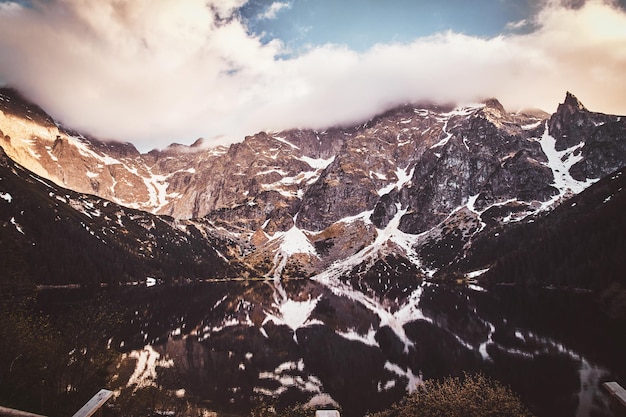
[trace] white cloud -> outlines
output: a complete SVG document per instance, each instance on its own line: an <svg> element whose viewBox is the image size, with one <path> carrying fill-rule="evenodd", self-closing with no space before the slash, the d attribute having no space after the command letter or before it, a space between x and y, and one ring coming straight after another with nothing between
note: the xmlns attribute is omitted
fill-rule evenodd
<svg viewBox="0 0 626 417"><path fill-rule="evenodd" d="M511 30L516 30L523 29L529 26L529 22L527 19L523 19L515 22L510 22L506 24L506 29Z"/></svg>
<svg viewBox="0 0 626 417"><path fill-rule="evenodd" d="M0 3L0 13L7 13L18 12L21 10L22 6L18 3L8 1L10 2L6 2Z"/></svg>
<svg viewBox="0 0 626 417"><path fill-rule="evenodd" d="M288 9L292 7L292 3L282 2L274 2L258 17L261 19L276 19L278 12L284 9Z"/></svg>
<svg viewBox="0 0 626 417"><path fill-rule="evenodd" d="M19 88L57 118L72 127L90 132L99 137L133 141L143 150L166 146L173 141L191 143L197 138L224 135L236 142L260 130L299 127L319 128L363 121L382 109L405 102L425 100L444 102L474 101L483 97L497 96L509 110L533 105L552 112L569 89L593 110L626 114L626 13L606 1L590 0L582 7L571 9L551 1L534 17L533 32L486 39L449 32L421 38L407 44L378 45L361 54L339 45L323 45L295 57L283 58L283 47L278 40L265 45L249 34L235 13L246 0L103 0L88 2L81 0L52 0L35 3L35 9L8 7L0 9L0 79Z"/></svg>

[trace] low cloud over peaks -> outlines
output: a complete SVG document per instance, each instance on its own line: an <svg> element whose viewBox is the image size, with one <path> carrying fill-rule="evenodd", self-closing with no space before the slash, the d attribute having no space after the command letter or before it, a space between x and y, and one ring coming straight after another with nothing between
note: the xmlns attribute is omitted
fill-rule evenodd
<svg viewBox="0 0 626 417"><path fill-rule="evenodd" d="M250 34L237 12L246 0L101 0L90 2L78 0L51 0L24 7L16 3L0 3L0 80L18 88L66 125L103 137L134 142L142 151L176 142L192 143L199 137L225 136L232 142L261 130L301 127L321 128L359 122L390 106L416 101L462 102L495 96L510 110L531 106L553 111L569 89L592 110L626 114L626 13L609 1L590 0L575 9L550 1L533 18L533 31L484 39L448 31L401 44L380 44L360 53L345 46L330 44L311 47L304 53L286 58L283 44L278 40L267 43ZM275 6L266 12L280 13L281 7Z"/></svg>

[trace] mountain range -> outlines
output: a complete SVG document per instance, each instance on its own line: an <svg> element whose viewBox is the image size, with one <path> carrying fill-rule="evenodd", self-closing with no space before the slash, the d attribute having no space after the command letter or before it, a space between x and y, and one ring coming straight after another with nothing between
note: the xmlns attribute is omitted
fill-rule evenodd
<svg viewBox="0 0 626 417"><path fill-rule="evenodd" d="M276 279L342 276L357 280L364 289L395 279L480 279L486 283L501 282L546 283L603 290L618 283L617 293L626 293L623 275L626 228L623 169L626 165L626 118L590 111L570 92L552 115L536 109L510 113L495 99L468 106L409 104L390 110L356 126L331 128L321 131L298 129L279 132L260 132L230 146L210 146L200 139L190 146L175 145L141 154L132 144L102 141L66 128L13 89L0 89L0 244L4 283L64 284L142 281L149 277L165 281L236 278Z"/></svg>

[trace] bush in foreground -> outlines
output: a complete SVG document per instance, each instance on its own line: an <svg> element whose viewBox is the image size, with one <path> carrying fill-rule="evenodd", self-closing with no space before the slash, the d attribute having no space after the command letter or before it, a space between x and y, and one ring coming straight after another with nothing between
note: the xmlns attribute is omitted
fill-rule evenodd
<svg viewBox="0 0 626 417"><path fill-rule="evenodd" d="M390 409L373 415L371 417L461 417L484 417L488 416L509 417L525 417L531 415L515 394L508 388L495 381L489 379L481 374L467 375L463 378L447 378L442 381L426 381L418 390Z"/></svg>

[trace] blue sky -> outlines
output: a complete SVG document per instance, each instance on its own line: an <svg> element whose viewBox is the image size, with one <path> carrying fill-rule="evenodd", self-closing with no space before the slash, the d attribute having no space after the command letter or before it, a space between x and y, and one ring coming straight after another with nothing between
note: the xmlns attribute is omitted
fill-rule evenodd
<svg viewBox="0 0 626 417"><path fill-rule="evenodd" d="M296 51L304 47L329 43L345 44L354 50L363 51L378 43L401 42L409 42L414 39L450 30L471 35L490 37L511 31L506 25L529 18L536 9L536 1L526 0L450 0L444 1L422 0L303 0L277 1L251 0L241 8L241 15L246 21L251 32L262 35L264 40L279 38ZM282 5L270 16L265 15L272 5Z"/></svg>
<svg viewBox="0 0 626 417"><path fill-rule="evenodd" d="M395 105L424 101L462 104L496 96L510 112L534 106L552 113L567 91L575 93L590 110L626 115L626 0L201 0L0 0L0 83L15 86L65 125L101 138L134 142L142 152L174 142L190 144L202 136L214 145L236 142L261 130L326 127L359 123Z"/></svg>

